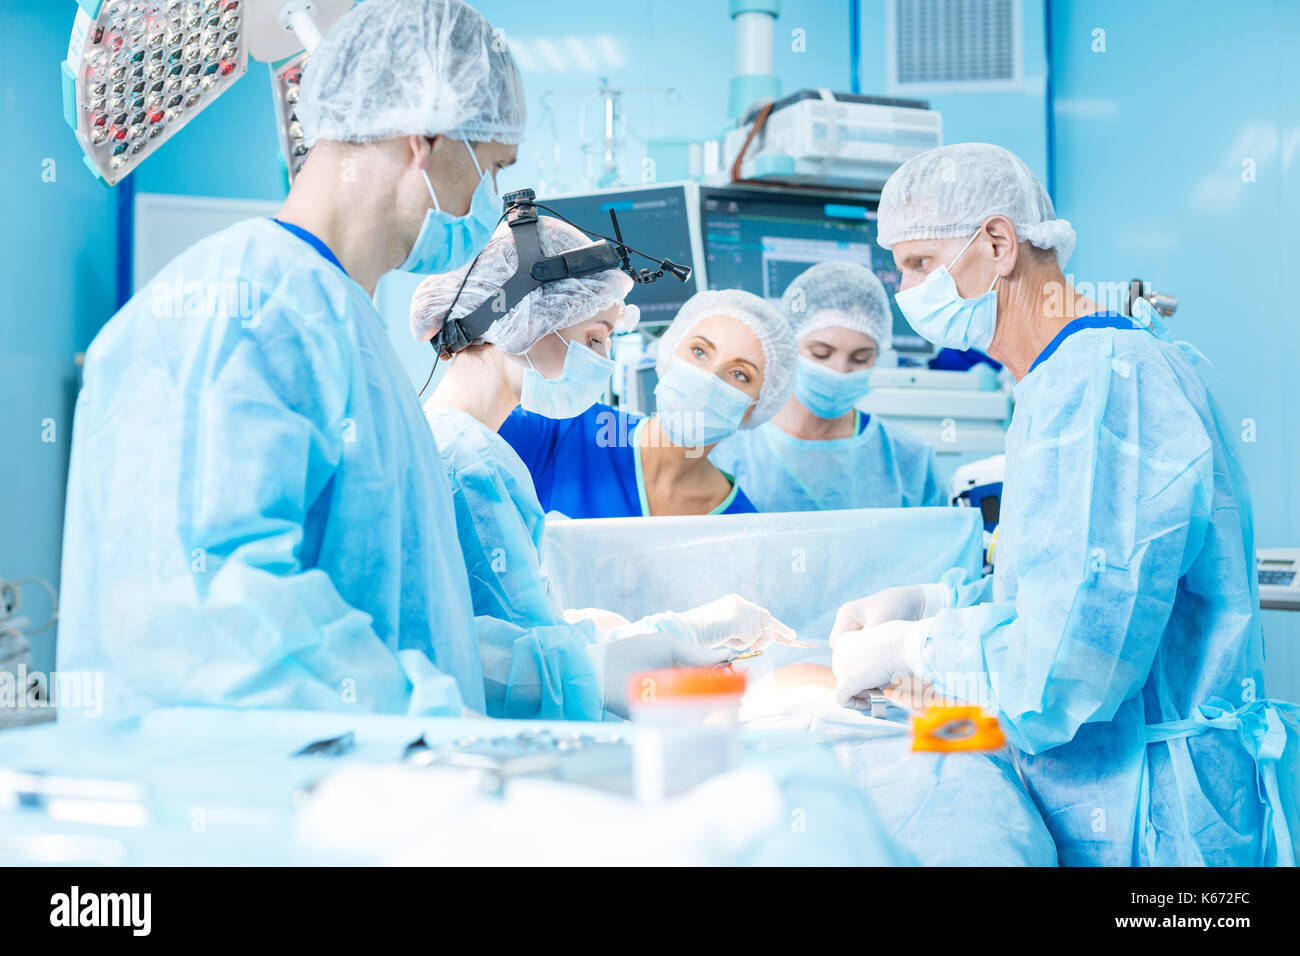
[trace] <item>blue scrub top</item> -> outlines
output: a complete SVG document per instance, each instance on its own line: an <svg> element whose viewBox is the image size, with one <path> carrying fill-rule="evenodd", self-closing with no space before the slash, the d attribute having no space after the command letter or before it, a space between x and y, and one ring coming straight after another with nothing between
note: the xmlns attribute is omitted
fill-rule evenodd
<svg viewBox="0 0 1300 956"><path fill-rule="evenodd" d="M632 517L648 515L640 469L640 452L634 441L635 430L645 419L598 403L580 415L567 419L552 419L516 408L503 424L499 433L514 449L530 471L543 511L557 511L571 518ZM753 513L757 510L730 475L726 475L733 487L732 493L712 514Z"/></svg>

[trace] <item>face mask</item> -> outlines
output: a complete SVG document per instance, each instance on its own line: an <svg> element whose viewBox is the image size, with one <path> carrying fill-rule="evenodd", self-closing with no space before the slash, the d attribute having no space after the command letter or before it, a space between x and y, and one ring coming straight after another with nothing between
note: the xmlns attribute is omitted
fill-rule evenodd
<svg viewBox="0 0 1300 956"><path fill-rule="evenodd" d="M826 419L835 419L847 414L869 390L871 368L849 373L839 372L801 354L794 389L795 397L815 416Z"/></svg>
<svg viewBox="0 0 1300 956"><path fill-rule="evenodd" d="M554 419L572 418L584 412L603 396L614 368L614 362L573 340L569 340L562 372L557 379L547 379L538 372L526 355L530 368L524 372L521 400L523 409Z"/></svg>
<svg viewBox="0 0 1300 956"><path fill-rule="evenodd" d="M427 171L421 170L434 205L427 213L421 230L406 260L398 267L399 271L423 274L443 273L456 270L474 258L485 246L501 216L501 201L490 172L481 170L472 148L464 142L481 177L472 197L470 210L463 216L454 216L441 210Z"/></svg>
<svg viewBox="0 0 1300 956"><path fill-rule="evenodd" d="M717 376L680 358L674 358L655 388L657 409L656 416L669 440L679 447L698 447L716 443L737 431L749 407L754 403L747 394L728 384Z"/></svg>
<svg viewBox="0 0 1300 956"><path fill-rule="evenodd" d="M993 340L997 309L996 294L993 289L998 277L996 273L987 293L974 299L964 299L959 295L956 284L949 271L981 233L977 232L948 266L941 266L930 273L922 283L908 290L897 293L894 298L904 316L916 332L929 341L941 347L962 350L975 349L985 352Z"/></svg>

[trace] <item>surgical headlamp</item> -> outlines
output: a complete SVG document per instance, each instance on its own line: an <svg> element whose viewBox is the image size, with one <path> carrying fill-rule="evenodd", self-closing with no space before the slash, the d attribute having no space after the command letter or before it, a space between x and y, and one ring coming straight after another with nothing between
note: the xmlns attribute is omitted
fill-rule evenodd
<svg viewBox="0 0 1300 956"><path fill-rule="evenodd" d="M527 295L549 283L618 268L639 284L652 283L667 273L685 283L693 273L690 267L644 253L625 244L614 209L609 209L615 238L597 233L571 221L536 199L533 189L523 189L503 196L504 216L516 247L518 264L515 273L502 285L500 293L492 295L462 318L450 318L466 280L477 262L477 257L466 272L443 326L430 342L440 358L447 358L481 340L491 325L521 302ZM596 240L592 244L551 256L543 255L540 243L538 213L539 208ZM630 263L633 253L658 265L658 269L636 268Z"/></svg>

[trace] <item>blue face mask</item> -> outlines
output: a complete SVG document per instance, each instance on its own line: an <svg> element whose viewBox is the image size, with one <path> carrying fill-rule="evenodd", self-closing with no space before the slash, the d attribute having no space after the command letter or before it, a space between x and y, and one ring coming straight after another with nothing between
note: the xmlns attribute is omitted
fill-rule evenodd
<svg viewBox="0 0 1300 956"><path fill-rule="evenodd" d="M533 366L525 353L524 357L531 367L524 372L520 405L527 411L536 413L552 419L572 418L584 412L604 395L614 367L614 361L573 340L569 340L563 368L557 379L547 379Z"/></svg>
<svg viewBox="0 0 1300 956"><path fill-rule="evenodd" d="M981 233L977 232L948 266L941 266L930 273L922 283L910 289L897 293L894 298L904 316L916 332L929 341L941 347L962 350L975 349L985 352L993 340L997 309L996 294L993 289L998 277L996 273L987 293L974 299L965 299L960 296L950 270Z"/></svg>
<svg viewBox="0 0 1300 956"><path fill-rule="evenodd" d="M869 392L871 368L849 373L840 372L804 355L800 355L794 390L795 398L816 417L827 419L836 419L846 414Z"/></svg>
<svg viewBox="0 0 1300 956"><path fill-rule="evenodd" d="M421 170L435 207L427 212L423 226L406 260L399 266L397 270L421 274L445 273L456 270L474 258L486 245L501 216L501 201L490 171L482 170L469 143L464 142L481 177L471 199L470 209L464 216L454 216L441 209L427 171Z"/></svg>
<svg viewBox="0 0 1300 956"><path fill-rule="evenodd" d="M716 443L737 431L748 409L754 402L748 395L725 382L719 377L680 358L673 358L664 376L659 381L655 389L657 409L656 416L669 440L679 447L698 447Z"/></svg>

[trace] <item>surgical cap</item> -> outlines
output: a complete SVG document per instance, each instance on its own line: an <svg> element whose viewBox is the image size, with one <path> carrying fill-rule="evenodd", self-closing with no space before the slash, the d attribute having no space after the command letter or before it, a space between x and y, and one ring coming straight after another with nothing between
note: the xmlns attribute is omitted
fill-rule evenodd
<svg viewBox="0 0 1300 956"><path fill-rule="evenodd" d="M893 317L887 294L880 280L873 271L860 263L848 262L827 262L812 266L793 280L784 293L781 304L782 311L799 341L813 332L834 326L848 328L871 336L882 350L891 346Z"/></svg>
<svg viewBox="0 0 1300 956"><path fill-rule="evenodd" d="M532 291L511 310L492 323L482 338L508 354L523 354L547 334L585 321L607 308L621 302L634 285L630 277L615 268L576 278L559 279ZM510 225L502 222L475 263L450 273L432 274L420 283L412 300L411 329L417 339L428 340L443 326L455 299L454 318L463 318L498 291L517 269L518 255ZM581 231L557 219L543 216L538 219L539 243L543 254L551 257L592 243ZM630 331L636 325L639 310L630 306L614 329L618 333ZM457 300L456 296L463 279L465 284Z"/></svg>
<svg viewBox="0 0 1300 956"><path fill-rule="evenodd" d="M329 30L313 52L303 77L298 113L309 147L321 140L362 143L409 135L452 135L475 141L522 142L526 116L525 99L518 69L503 40L477 11L459 0L367 0L353 8Z"/></svg>
<svg viewBox="0 0 1300 956"><path fill-rule="evenodd" d="M765 372L757 403L742 425L742 429L754 428L769 420L786 402L792 390L797 359L797 343L790 325L776 308L765 300L751 293L735 289L700 291L686 301L660 340L656 363L657 374L662 378L682 341L699 322L709 317L722 315L734 318L745 324L759 338L765 358Z"/></svg>
<svg viewBox="0 0 1300 956"><path fill-rule="evenodd" d="M888 250L894 243L916 239L966 237L973 235L991 215L1004 215L1013 222L1019 239L1042 249L1053 250L1062 269L1073 251L1076 233L1068 221L1057 218L1051 201L1038 178L1018 157L1001 147L980 143L963 143L932 149L911 158L892 174L881 191L878 243Z"/></svg>

